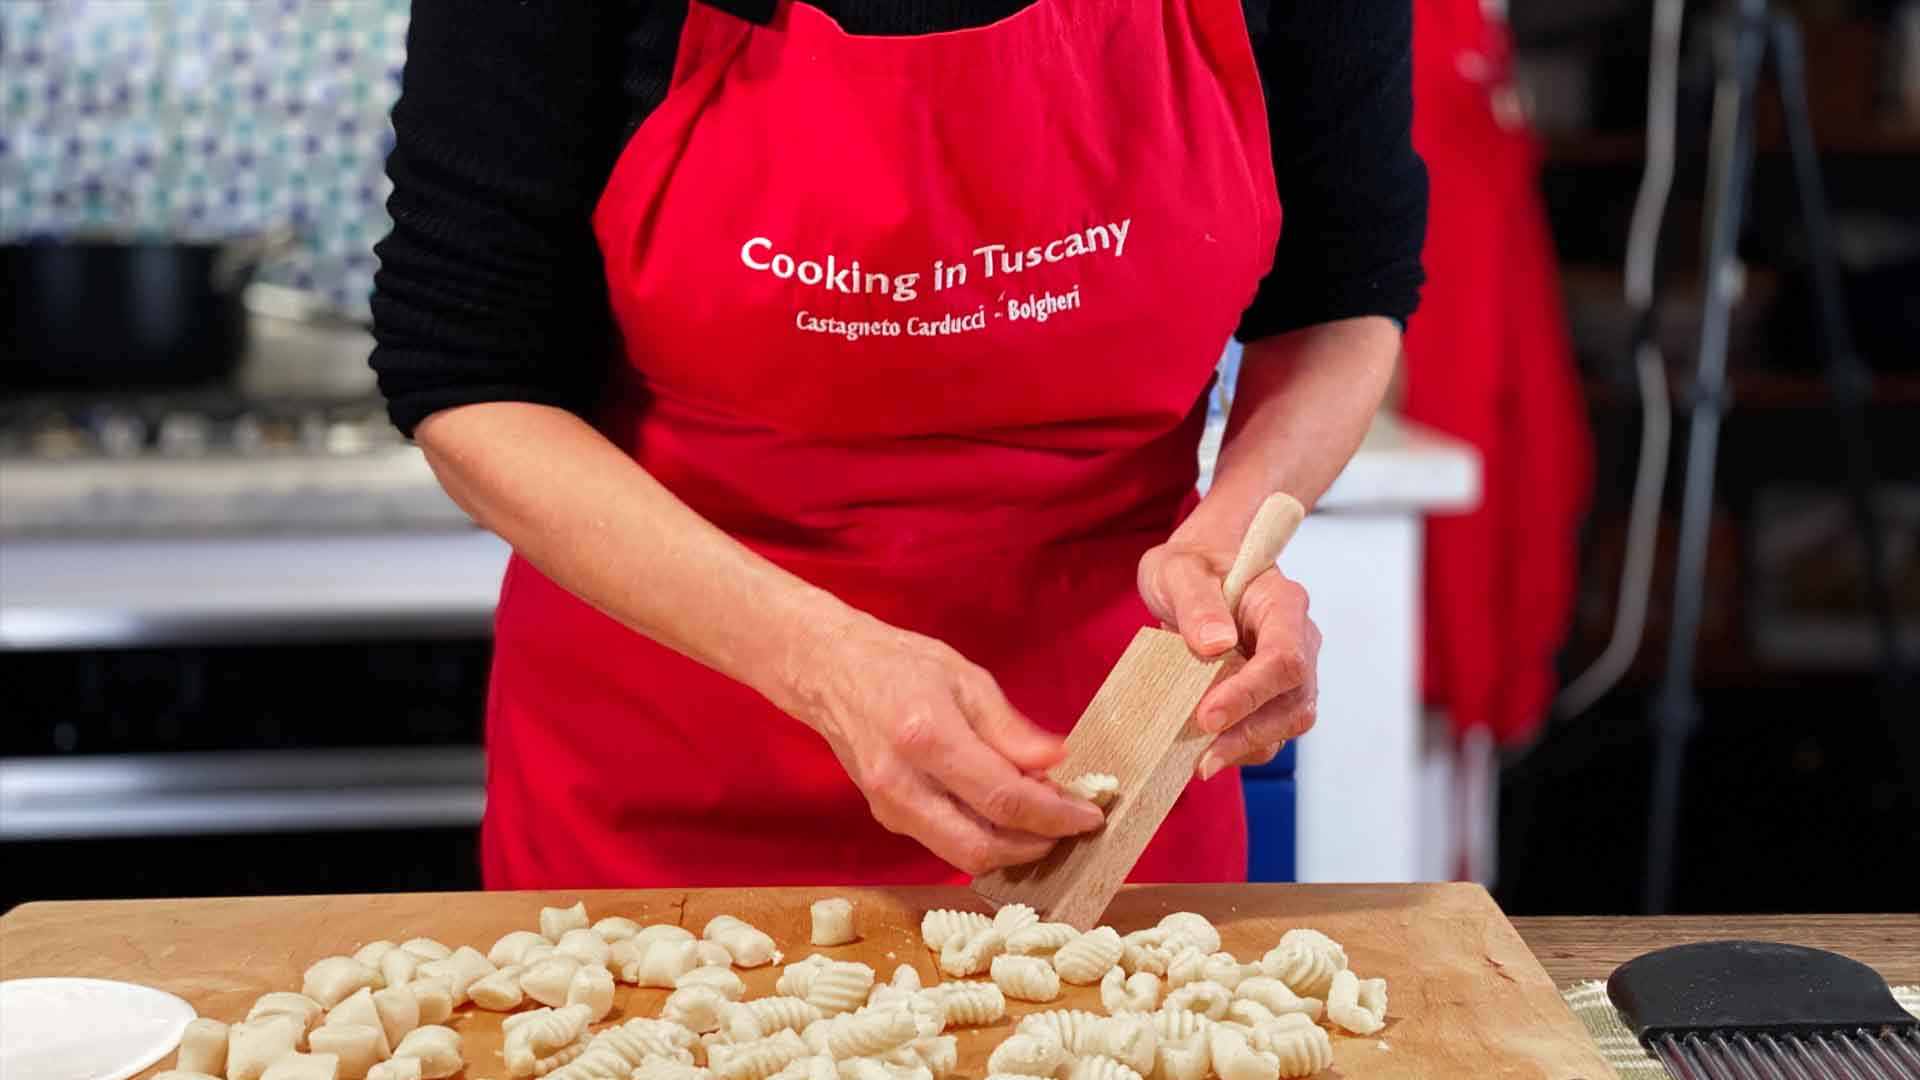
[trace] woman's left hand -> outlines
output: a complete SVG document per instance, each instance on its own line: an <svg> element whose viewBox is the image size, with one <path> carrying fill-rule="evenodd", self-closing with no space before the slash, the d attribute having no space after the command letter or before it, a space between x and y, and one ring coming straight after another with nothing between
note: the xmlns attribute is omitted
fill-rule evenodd
<svg viewBox="0 0 1920 1080"><path fill-rule="evenodd" d="M1223 597L1223 581L1236 552L1203 550L1175 539L1150 550L1141 559L1137 581L1148 609L1170 629L1177 630L1197 657L1218 657L1244 640L1247 660L1213 687L1196 707L1195 724L1218 737L1201 758L1195 773L1202 781L1231 766L1263 764L1273 759L1284 742L1308 731L1315 724L1317 704L1317 661L1322 635L1309 617L1307 591L1274 567L1251 581L1240 601L1237 626Z"/></svg>

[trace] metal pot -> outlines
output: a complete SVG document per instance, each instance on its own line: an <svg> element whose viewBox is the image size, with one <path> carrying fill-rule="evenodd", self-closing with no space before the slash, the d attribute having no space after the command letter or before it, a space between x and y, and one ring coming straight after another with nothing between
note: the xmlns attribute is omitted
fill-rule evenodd
<svg viewBox="0 0 1920 1080"><path fill-rule="evenodd" d="M8 356L0 375L9 389L68 387L174 387L214 381L231 374L245 351L247 320L242 291L261 262L292 245L291 232L271 231L224 241L76 239L62 242L0 245L0 341Z"/></svg>

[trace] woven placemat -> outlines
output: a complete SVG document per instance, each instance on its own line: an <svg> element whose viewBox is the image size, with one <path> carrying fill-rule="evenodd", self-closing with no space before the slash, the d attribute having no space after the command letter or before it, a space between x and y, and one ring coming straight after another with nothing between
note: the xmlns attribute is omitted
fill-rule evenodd
<svg viewBox="0 0 1920 1080"><path fill-rule="evenodd" d="M1597 1044L1603 1056L1622 1080L1668 1080L1668 1075L1656 1060L1645 1052L1608 998L1603 981L1590 981L1577 984L1563 992L1563 997ZM1893 987L1893 993L1899 1004L1920 1019L1920 986Z"/></svg>

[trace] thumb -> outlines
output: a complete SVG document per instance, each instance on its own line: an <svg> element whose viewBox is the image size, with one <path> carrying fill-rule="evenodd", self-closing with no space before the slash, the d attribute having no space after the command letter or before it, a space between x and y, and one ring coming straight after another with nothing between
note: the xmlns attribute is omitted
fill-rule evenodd
<svg viewBox="0 0 1920 1080"><path fill-rule="evenodd" d="M1170 560L1164 570L1164 595L1173 609L1173 626L1194 653L1203 658L1221 655L1238 643L1238 629L1226 605L1220 577L1215 574L1198 557Z"/></svg>
<svg viewBox="0 0 1920 1080"><path fill-rule="evenodd" d="M1023 772L1043 772L1066 758L1065 739L1037 726L1014 707L997 685L989 680L986 686L976 691L967 703L967 714L974 729L981 739Z"/></svg>

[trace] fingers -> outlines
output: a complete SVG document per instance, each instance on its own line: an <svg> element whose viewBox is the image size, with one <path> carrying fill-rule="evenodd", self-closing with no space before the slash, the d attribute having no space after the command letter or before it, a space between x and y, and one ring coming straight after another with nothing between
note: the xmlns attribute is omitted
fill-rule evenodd
<svg viewBox="0 0 1920 1080"><path fill-rule="evenodd" d="M1196 776L1202 780L1210 779L1224 769L1237 765L1264 764L1275 756L1285 741L1296 738L1310 730L1317 718L1317 686L1311 681L1267 703L1245 720L1219 736L1202 756L1196 770Z"/></svg>
<svg viewBox="0 0 1920 1080"><path fill-rule="evenodd" d="M875 819L889 831L913 837L946 862L967 873L978 875L1001 867L1019 865L1042 859L1052 848L1050 839L993 825L967 809L920 774L904 771L900 781L887 787L884 794L868 791Z"/></svg>
<svg viewBox="0 0 1920 1080"><path fill-rule="evenodd" d="M1010 703L990 676L982 674L979 683L962 694L962 704L975 731L993 749L1001 754L1017 768L1027 773L1042 772L1066 759L1065 739L1034 725Z"/></svg>
<svg viewBox="0 0 1920 1080"><path fill-rule="evenodd" d="M1319 631L1306 616L1306 593L1298 585L1276 574L1264 575L1249 589L1241 613L1249 620L1253 647L1248 661L1211 688L1196 707L1195 723L1203 732L1222 733L1252 715L1266 703L1306 683L1312 677L1319 646Z"/></svg>
<svg viewBox="0 0 1920 1080"><path fill-rule="evenodd" d="M1202 658L1218 656L1232 648L1239 640L1238 629L1225 603L1220 576L1197 557L1167 559L1161 570L1161 592L1173 615L1172 623L1192 651Z"/></svg>
<svg viewBox="0 0 1920 1080"><path fill-rule="evenodd" d="M986 722L1008 725L1009 720L985 721L972 716L953 716L944 722L910 723L897 733L896 746L909 762L993 826L1050 837L1070 836L1100 828L1105 819L1098 809L1083 801L1070 798L1047 781L1029 776L977 734L972 724Z"/></svg>

